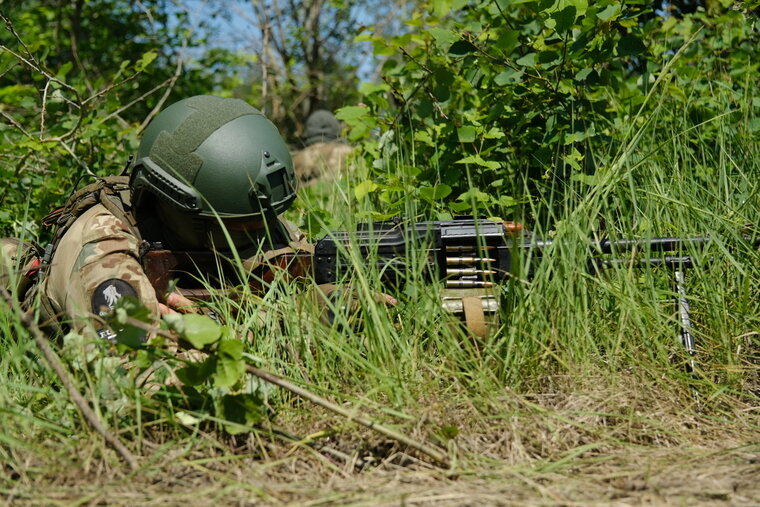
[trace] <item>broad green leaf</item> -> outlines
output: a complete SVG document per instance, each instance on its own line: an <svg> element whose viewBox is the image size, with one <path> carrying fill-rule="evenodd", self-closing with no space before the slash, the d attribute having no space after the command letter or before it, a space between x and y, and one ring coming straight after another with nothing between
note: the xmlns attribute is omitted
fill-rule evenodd
<svg viewBox="0 0 760 507"><path fill-rule="evenodd" d="M225 395L221 401L221 409L224 419L230 423L225 425L225 429L232 434L236 434L246 431L250 431L250 426L260 421L265 416L265 409L262 400L259 396L251 394L236 394L234 395Z"/></svg>
<svg viewBox="0 0 760 507"><path fill-rule="evenodd" d="M199 363L189 363L187 364L176 372L178 378L184 385L191 386L195 386L200 385L207 381L216 370L216 358L212 357L208 357L203 361Z"/></svg>
<svg viewBox="0 0 760 507"><path fill-rule="evenodd" d="M432 35L436 42L436 46L443 50L452 47L450 46L459 39L460 39L460 35L456 33L451 30L440 28L435 27L429 29L430 34Z"/></svg>
<svg viewBox="0 0 760 507"><path fill-rule="evenodd" d="M464 202L488 202L490 199L490 195L482 191L476 187L473 187L468 190L460 195L457 200Z"/></svg>
<svg viewBox="0 0 760 507"><path fill-rule="evenodd" d="M477 47L474 46L470 41L461 40L454 43L449 49L449 54L453 56L458 57L464 56L472 52L477 51Z"/></svg>
<svg viewBox="0 0 760 507"><path fill-rule="evenodd" d="M370 110L366 107L360 106L347 106L337 110L335 113L337 119L346 121L359 119L367 116Z"/></svg>
<svg viewBox="0 0 760 507"><path fill-rule="evenodd" d="M234 339L224 339L219 342L217 353L221 357L226 357L230 359L238 360L243 357L243 344L242 340L232 338Z"/></svg>
<svg viewBox="0 0 760 507"><path fill-rule="evenodd" d="M425 144L429 146L436 146L429 132L427 131L421 130L414 133L414 140Z"/></svg>
<svg viewBox="0 0 760 507"><path fill-rule="evenodd" d="M494 76L494 83L499 86L502 86L513 83L517 83L521 81L524 74L523 72L509 68Z"/></svg>
<svg viewBox="0 0 760 507"><path fill-rule="evenodd" d="M452 190L451 187L445 184L440 184L433 187L422 187L418 190L421 197L429 201L436 201L444 198L451 194Z"/></svg>
<svg viewBox="0 0 760 507"><path fill-rule="evenodd" d="M536 62L536 53L529 53L516 61L515 64L526 67L531 67L535 66Z"/></svg>
<svg viewBox="0 0 760 507"><path fill-rule="evenodd" d="M501 195L496 201L497 204L504 207L512 207L520 204L520 201L511 196L505 195Z"/></svg>
<svg viewBox="0 0 760 507"><path fill-rule="evenodd" d="M365 180L357 185L354 189L354 194L357 200L361 200L368 194L376 191L379 187L377 184L370 180Z"/></svg>
<svg viewBox="0 0 760 507"><path fill-rule="evenodd" d="M166 314L162 316L162 320L166 323L169 329L172 330L181 335L184 333L185 327L185 321L182 314L176 313L171 314Z"/></svg>
<svg viewBox="0 0 760 507"><path fill-rule="evenodd" d="M494 44L496 47L506 53L510 53L514 49L517 47L519 39L520 32L517 30L502 30Z"/></svg>
<svg viewBox="0 0 760 507"><path fill-rule="evenodd" d="M451 10L452 6L452 0L432 0L432 4L433 10L436 16L441 17L447 14Z"/></svg>
<svg viewBox="0 0 760 507"><path fill-rule="evenodd" d="M215 343L221 337L222 328L219 324L209 317L205 315L195 314L183 314L184 324L184 332L182 336L197 349L201 349L208 345Z"/></svg>
<svg viewBox="0 0 760 507"><path fill-rule="evenodd" d="M484 134L483 137L487 139L501 139L505 137L506 135L503 130L497 127L492 127L489 131Z"/></svg>
<svg viewBox="0 0 760 507"><path fill-rule="evenodd" d="M471 202L468 201L464 202L453 202L448 204L449 209L456 213L460 213L464 211L471 210L472 206Z"/></svg>
<svg viewBox="0 0 760 507"><path fill-rule="evenodd" d="M389 86L385 83L377 83L363 82L360 87L360 92L365 95L370 95L376 93L380 93L389 91Z"/></svg>
<svg viewBox="0 0 760 507"><path fill-rule="evenodd" d="M606 22L615 19L620 16L621 12L621 5L618 3L614 3L609 5L601 11L597 13L597 18L601 20Z"/></svg>
<svg viewBox="0 0 760 507"><path fill-rule="evenodd" d="M583 81L590 75L593 70L592 68L586 68L577 72L575 76L575 80L579 81Z"/></svg>
<svg viewBox="0 0 760 507"><path fill-rule="evenodd" d="M623 56L634 56L646 51L646 47L640 39L634 35L629 34L622 37L618 43L617 48L618 55Z"/></svg>
<svg viewBox="0 0 760 507"><path fill-rule="evenodd" d="M477 129L473 126L464 126L457 128L457 135L459 142L465 143L468 142L474 142L476 138Z"/></svg>
<svg viewBox="0 0 760 507"><path fill-rule="evenodd" d="M568 6L563 9L551 15L551 17L545 21L546 26L554 30L558 33L564 33L572 27L576 18L576 8L573 6Z"/></svg>
<svg viewBox="0 0 760 507"><path fill-rule="evenodd" d="M245 362L242 358L243 350L243 344L241 340L233 339L226 339L219 342L218 351L218 358L216 366L216 370L213 377L215 386L219 387L230 388L241 378L245 371Z"/></svg>

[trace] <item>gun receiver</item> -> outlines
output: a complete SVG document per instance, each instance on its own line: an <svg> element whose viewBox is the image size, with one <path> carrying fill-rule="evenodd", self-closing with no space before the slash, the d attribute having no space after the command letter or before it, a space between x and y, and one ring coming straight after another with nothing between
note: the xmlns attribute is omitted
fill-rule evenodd
<svg viewBox="0 0 760 507"><path fill-rule="evenodd" d="M408 269L416 263L424 263L429 278L445 280L445 286L449 288L487 288L504 279L512 268L513 237L522 230L522 225L512 222L496 222L473 218L462 218L448 221L435 221L406 224L399 222L378 222L361 226L355 233L339 232L330 234L316 243L313 262L316 283L330 283L351 272L352 263L350 258L352 251L363 263L374 262L382 275L383 281L394 286L402 285L407 276Z"/></svg>

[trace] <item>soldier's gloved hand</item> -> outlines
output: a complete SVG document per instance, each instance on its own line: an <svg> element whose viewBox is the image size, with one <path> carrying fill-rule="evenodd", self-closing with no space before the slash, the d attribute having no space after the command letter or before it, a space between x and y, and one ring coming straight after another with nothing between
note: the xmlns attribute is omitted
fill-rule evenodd
<svg viewBox="0 0 760 507"><path fill-rule="evenodd" d="M165 303L159 303L159 310L162 315L177 313L198 313L198 309L190 299L176 292L170 292L165 299Z"/></svg>
<svg viewBox="0 0 760 507"><path fill-rule="evenodd" d="M394 306L398 303L397 299L390 295L385 293L377 293L374 297L375 301L383 304L387 306Z"/></svg>

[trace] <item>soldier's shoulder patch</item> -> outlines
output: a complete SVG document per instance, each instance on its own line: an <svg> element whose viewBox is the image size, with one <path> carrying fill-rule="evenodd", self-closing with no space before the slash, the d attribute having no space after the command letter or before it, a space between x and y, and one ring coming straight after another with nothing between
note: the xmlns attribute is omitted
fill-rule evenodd
<svg viewBox="0 0 760 507"><path fill-rule="evenodd" d="M110 312L114 307L119 299L124 296L137 297L137 292L131 284L124 280L116 278L112 278L101 283L96 287L92 295L92 312L98 315L104 315Z"/></svg>

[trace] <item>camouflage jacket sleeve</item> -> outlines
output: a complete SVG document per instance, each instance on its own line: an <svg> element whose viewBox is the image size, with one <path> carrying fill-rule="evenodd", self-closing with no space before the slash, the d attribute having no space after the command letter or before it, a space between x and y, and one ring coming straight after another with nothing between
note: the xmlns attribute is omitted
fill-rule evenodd
<svg viewBox="0 0 760 507"><path fill-rule="evenodd" d="M91 316L107 314L122 296L129 295L140 299L157 319L159 315L158 301L154 290L143 271L139 261L139 240L130 232L129 227L100 205L96 205L78 218L61 239L53 255L48 275L43 283L42 296L59 318L75 331L87 334L97 333L100 337L107 337L107 331Z"/></svg>

